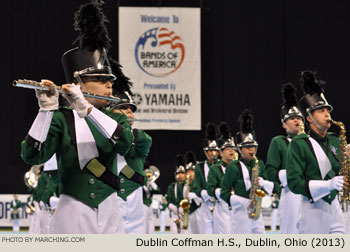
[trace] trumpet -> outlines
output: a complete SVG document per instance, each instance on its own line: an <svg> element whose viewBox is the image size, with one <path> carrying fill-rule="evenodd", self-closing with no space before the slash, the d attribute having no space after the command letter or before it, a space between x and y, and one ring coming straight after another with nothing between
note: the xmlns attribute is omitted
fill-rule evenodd
<svg viewBox="0 0 350 252"><path fill-rule="evenodd" d="M49 88L44 85L40 82L24 79L13 80L12 86L25 88L38 90L45 91L49 91ZM118 103L128 101L125 99L120 99L116 97L112 96L105 96L94 94L93 94L86 92L82 92L84 97L99 99ZM56 86L57 92L61 94L65 94L67 93L63 91L60 86Z"/></svg>

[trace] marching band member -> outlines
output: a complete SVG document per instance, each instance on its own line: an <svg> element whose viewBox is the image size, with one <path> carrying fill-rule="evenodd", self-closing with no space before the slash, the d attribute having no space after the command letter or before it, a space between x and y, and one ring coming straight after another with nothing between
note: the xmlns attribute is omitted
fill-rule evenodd
<svg viewBox="0 0 350 252"><path fill-rule="evenodd" d="M272 193L274 186L273 182L263 179L266 178L264 164L262 160L256 160L252 157L256 155L258 143L255 139L255 135L252 124L253 120L253 116L249 110L244 110L240 117L240 131L235 136L235 142L237 145L240 156L240 160L236 160L227 165L226 171L221 184L221 198L227 202L232 208L234 218L233 233L243 234L246 233L265 233L265 229L262 216L254 220L248 217L248 207L252 207L252 209L259 209L260 207L254 198L250 198L250 190L257 185L262 188L270 194ZM258 169L258 176L254 173L253 169ZM232 187L234 192L232 195ZM251 194L255 196L255 192ZM260 215L256 214L257 218ZM252 186L252 180L254 184Z"/></svg>
<svg viewBox="0 0 350 252"><path fill-rule="evenodd" d="M207 183L208 175L210 168L216 162L219 153L219 149L216 142L216 126L212 123L207 123L206 129L206 133L205 146L203 150L207 158L207 161L198 162L195 168L195 179L193 183L194 192L196 193L198 197L201 197L203 202L199 210L200 214L200 220L198 224L200 233L203 234L213 234L213 211L214 205L213 200L214 198L210 197L207 191Z"/></svg>
<svg viewBox="0 0 350 252"><path fill-rule="evenodd" d="M13 225L13 232L19 232L20 230L20 216L22 208L22 203L19 199L18 201L18 196L19 195L15 194L13 195L13 199L10 204L11 213L10 214Z"/></svg>
<svg viewBox="0 0 350 252"><path fill-rule="evenodd" d="M168 208L170 212L170 230L171 234L176 234L180 233L181 229L181 225L180 221L181 217L179 211L179 199L177 196L180 188L179 184L186 180L186 176L185 163L182 155L178 154L176 157L176 164L175 179L176 181L172 183L168 186L167 195L167 200Z"/></svg>
<svg viewBox="0 0 350 252"><path fill-rule="evenodd" d="M282 135L274 137L271 141L268 152L266 166L266 172L270 181L274 182L276 187L281 184L282 188L279 205L280 227L281 234L293 234L298 233L297 227L297 223L299 211L299 207L301 203L301 196L291 192L287 185L286 170L286 165L287 147L292 138L299 134L301 130L301 125L304 119L297 102L296 89L294 85L290 83L288 83L282 86L282 95L283 105L280 112L281 117L282 127L285 129L287 136Z"/></svg>
<svg viewBox="0 0 350 252"><path fill-rule="evenodd" d="M167 206L166 195L164 196L162 196L162 201L160 205L160 232L165 232L166 220L166 212Z"/></svg>
<svg viewBox="0 0 350 252"><path fill-rule="evenodd" d="M118 173L120 177L120 190L118 193L118 199L119 207L125 223L125 233L137 233L142 234L146 233L145 218L143 208L143 191L142 187L145 183L146 177L143 169L145 160L150 150L152 143L152 139L145 131L133 128L134 141L127 154L123 156L119 154L117 155L118 167ZM130 88L132 84L129 79L121 72L121 67L117 62L111 61L112 70L117 78L112 87L114 96L123 99L121 102L111 104L114 113L122 114L126 115L129 120L129 124L133 126L134 113L137 108L131 96L131 92Z"/></svg>
<svg viewBox="0 0 350 252"><path fill-rule="evenodd" d="M74 83L62 85L62 90L66 93L65 98L72 107L58 107L58 93L53 82L47 80L42 83L49 88L49 91L36 90L40 108L39 112L26 138L22 143L22 157L26 163L33 164L45 163L56 153L62 189L62 193L51 222L50 233L124 233L124 223L118 207L117 192L119 188L119 179L117 175L116 158L117 153L123 155L127 153L133 141L133 136L126 115L113 113L103 108L110 103L105 100L84 97L81 89L90 93L106 96L111 96L112 81L115 77L111 71L106 53L109 48L109 38L104 25L105 17L101 10L101 6L96 3L83 4L75 15L75 28L80 31L78 39L79 46L64 53L62 57L62 61L67 83Z"/></svg>
<svg viewBox="0 0 350 252"><path fill-rule="evenodd" d="M42 200L41 202L45 209L45 219L43 219L42 232L47 234L50 233L50 227L53 214L57 206L59 200L59 196L61 191L61 185L60 180L58 175L57 160L55 153L44 165L43 171L47 176L45 187L42 196Z"/></svg>
<svg viewBox="0 0 350 252"><path fill-rule="evenodd" d="M193 182L195 178L195 166L197 163L195 155L192 151L188 151L184 157L185 161L186 177L185 181L179 185L178 196L180 203L180 212L182 216L182 227L186 225L186 218L184 215L188 213L188 219L187 228L182 228L181 231L182 234L199 234L198 222L201 221L199 215L199 211L197 211L201 204L201 200L193 191ZM181 207L181 202L185 202L189 204L189 208L187 212L185 211L184 207Z"/></svg>
<svg viewBox="0 0 350 252"><path fill-rule="evenodd" d="M230 210L228 204L220 197L221 190L220 186L227 167L233 160L237 159L237 152L235 151L236 147L232 136L231 135L229 125L225 122L221 122L219 126L219 131L221 136L219 140L221 162L217 162L216 164L212 165L209 171L207 185L207 191L209 196L214 197L216 201L213 213L213 232L216 234L227 234L232 233L232 211Z"/></svg>
<svg viewBox="0 0 350 252"><path fill-rule="evenodd" d="M322 86L324 82L316 78L316 72L306 70L302 72L300 80L304 95L300 101L300 104L305 114L306 123L310 130L307 134L301 134L293 138L288 147L286 164L287 174L287 182L288 186L293 193L302 195L302 200L298 224L299 233L309 233L313 234L332 233L345 233L345 223L339 203L336 197L338 193L348 182L344 181L344 177L339 175L340 166L339 162L340 148L340 143L339 138L334 134L327 131L331 125L331 119L330 112L334 109L326 100Z"/></svg>
<svg viewBox="0 0 350 252"><path fill-rule="evenodd" d="M152 206L153 199L153 195L155 194L159 194L160 193L160 189L158 186L155 182L156 177L154 179L152 175L148 177L147 176L147 180L146 185L143 186L143 210L145 219L146 233L147 234L153 234L155 230L155 218ZM147 172L146 170L150 169L150 166L148 161L147 160L144 164L144 170L146 174Z"/></svg>

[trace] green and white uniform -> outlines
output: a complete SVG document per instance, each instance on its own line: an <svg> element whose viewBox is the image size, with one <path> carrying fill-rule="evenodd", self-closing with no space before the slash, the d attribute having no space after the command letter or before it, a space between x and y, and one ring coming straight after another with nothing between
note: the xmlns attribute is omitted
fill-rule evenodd
<svg viewBox="0 0 350 252"><path fill-rule="evenodd" d="M232 232L237 234L256 233L265 233L265 229L261 213L257 221L248 218L248 207L250 202L249 195L250 195L252 170L255 164L254 158L249 163L243 160L237 160L232 162L227 166L225 174L222 180L221 187L221 198L227 202L232 208L234 220L233 228ZM265 167L263 161L259 159L259 177L266 178L265 171ZM233 196L231 193L232 187L234 191Z"/></svg>
<svg viewBox="0 0 350 252"><path fill-rule="evenodd" d="M170 230L171 234L177 234L178 232L178 230L174 220L178 218L180 219L179 212L179 202L180 202L178 198L179 183L176 182L172 182L168 187L167 194L167 205L170 212Z"/></svg>
<svg viewBox="0 0 350 252"><path fill-rule="evenodd" d="M113 113L104 109L99 110L94 107L86 118L80 118L75 111L68 108L54 111L40 111L30 130L27 138L22 143L22 157L25 162L32 165L45 163L56 153L58 165L58 171L62 187L62 193L55 213L52 220L50 233L124 233L124 224L118 206L116 189L102 181L103 175L107 173L117 175L117 163L116 154L126 155L133 141L133 136L126 116ZM69 125L62 110L72 113L74 126ZM75 132L75 139L71 135L72 127ZM95 171L96 176L90 171Z"/></svg>
<svg viewBox="0 0 350 252"><path fill-rule="evenodd" d="M299 233L345 233L345 227L344 220L338 200L336 198L338 191L335 190L329 191L327 187L325 192L320 191L318 185L324 181L328 181L339 174L340 166L339 162L340 146L339 138L333 133L327 133L327 136L324 138L312 131L308 134L304 134L294 137L288 147L287 156L287 180L290 190L296 194L301 194L303 197L300 212L300 218L298 224Z"/></svg>
<svg viewBox="0 0 350 252"><path fill-rule="evenodd" d="M269 180L274 182L275 188L279 188L279 184L283 186L280 197L279 215L280 217L280 230L282 234L293 234L298 233L297 224L299 212L299 208L301 203L301 196L291 192L287 184L286 169L287 148L290 142L295 135L290 134L287 136L277 136L272 139L269 147L266 165L266 172ZM277 190L276 193L280 193Z"/></svg>
<svg viewBox="0 0 350 252"><path fill-rule="evenodd" d="M216 201L213 214L213 232L216 234L228 234L232 233L232 223L233 221L232 216L232 212L229 208L228 204L220 197L221 191L221 183L225 173L226 173L228 164L222 161L221 161L210 167L207 184L207 191L210 197L215 197Z"/></svg>
<svg viewBox="0 0 350 252"><path fill-rule="evenodd" d="M118 204L125 223L125 233L137 233L142 234L146 233L145 218L143 208L143 192L142 187L145 183L146 178L143 170L144 166L144 162L149 152L152 143L152 139L148 134L141 130L134 129L134 143L128 152L125 156L117 155L118 163L118 173L120 177L121 186L120 192L118 192Z"/></svg>
<svg viewBox="0 0 350 252"><path fill-rule="evenodd" d="M20 216L22 208L22 203L20 200L16 199L15 201L15 199L11 201L10 205L11 213L11 217L13 224L13 231L15 232L19 232L20 228L20 224L19 219L20 221Z"/></svg>
<svg viewBox="0 0 350 252"><path fill-rule="evenodd" d="M201 199L195 195L196 194L192 191L194 190L194 186L193 182L189 184L189 189L187 189L186 182L186 180L178 185L179 186L178 193L177 197L178 197L179 202L184 199L186 195L190 194L194 195L194 198L192 199L188 197L190 201L189 216L189 221L187 230L183 229L181 229L181 234L199 234L198 219L198 215L199 211L198 210L201 204ZM181 213L182 211L182 207L180 211Z"/></svg>
<svg viewBox="0 0 350 252"><path fill-rule="evenodd" d="M200 211L198 223L200 233L205 234L211 234L214 232L213 227L213 213L209 210L214 207L214 205L207 191L207 183L209 171L212 165L207 161L203 161L198 163L195 167L195 177L194 184L193 188L198 197L201 197L203 202L199 210Z"/></svg>

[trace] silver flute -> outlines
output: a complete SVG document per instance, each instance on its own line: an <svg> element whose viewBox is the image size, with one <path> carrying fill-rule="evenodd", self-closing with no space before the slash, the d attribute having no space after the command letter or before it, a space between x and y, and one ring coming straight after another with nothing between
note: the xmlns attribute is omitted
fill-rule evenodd
<svg viewBox="0 0 350 252"><path fill-rule="evenodd" d="M49 91L49 88L41 83L36 81L24 79L17 79L19 80L14 80L12 84L16 87L20 87L24 88L40 90L45 91ZM105 96L93 94L85 92L82 92L84 97L99 99L119 103L125 100L126 99L120 99L116 97L112 96ZM58 93L63 94L67 94L67 92L63 91L60 86L56 86Z"/></svg>

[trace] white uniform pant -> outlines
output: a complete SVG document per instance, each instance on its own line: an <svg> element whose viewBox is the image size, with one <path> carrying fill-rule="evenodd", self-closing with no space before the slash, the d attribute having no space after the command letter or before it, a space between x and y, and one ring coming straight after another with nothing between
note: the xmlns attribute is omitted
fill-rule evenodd
<svg viewBox="0 0 350 252"><path fill-rule="evenodd" d="M234 223L233 230L235 234L251 234L249 233L261 234L265 233L265 227L263 221L263 217L261 213L259 217L257 220L253 220L248 217L248 212L246 208L242 206L241 206L231 211L234 211Z"/></svg>
<svg viewBox="0 0 350 252"><path fill-rule="evenodd" d="M343 213L346 227L346 233L348 233L349 235L350 231L350 205L348 208L348 211L344 211Z"/></svg>
<svg viewBox="0 0 350 252"><path fill-rule="evenodd" d="M48 234L49 229L50 217L50 212L47 210L43 210L43 208L40 212L39 222L40 228L40 234Z"/></svg>
<svg viewBox="0 0 350 252"><path fill-rule="evenodd" d="M125 227L118 205L117 193L115 192L106 198L103 202L99 204L98 208L93 208L79 201L74 198L64 194L61 195L55 212L51 221L50 233L57 234L107 234L124 233Z"/></svg>
<svg viewBox="0 0 350 252"><path fill-rule="evenodd" d="M131 233L140 234L145 234L146 232L145 220L143 208L143 194L142 187L140 187L134 191L129 195L127 196L126 201L119 197L118 198L118 205L124 221L125 227L125 233L127 234Z"/></svg>
<svg viewBox="0 0 350 252"><path fill-rule="evenodd" d="M19 232L20 230L20 219L13 219L13 232Z"/></svg>
<svg viewBox="0 0 350 252"><path fill-rule="evenodd" d="M280 228L281 233L284 234L297 234L298 232L297 225L299 214L300 207L302 199L302 195L295 194L287 187L289 186L285 186L282 190L281 197L279 204Z"/></svg>
<svg viewBox="0 0 350 252"><path fill-rule="evenodd" d="M40 219L41 211L38 202L34 201L35 212L33 214L31 218L31 225L29 231L30 234L40 234L41 229L40 228Z"/></svg>
<svg viewBox="0 0 350 252"><path fill-rule="evenodd" d="M271 212L271 231L276 231L276 226L278 213L278 209L277 208L273 208Z"/></svg>
<svg viewBox="0 0 350 252"><path fill-rule="evenodd" d="M155 231L155 220L152 207L143 204L143 208L145 220L146 232L146 234L153 234Z"/></svg>
<svg viewBox="0 0 350 252"><path fill-rule="evenodd" d="M346 233L345 221L338 200L336 199L333 200L331 205L321 199L311 204L306 197L303 197L302 204L301 202L300 217L298 223L298 229L300 234L321 234L342 233Z"/></svg>
<svg viewBox="0 0 350 252"><path fill-rule="evenodd" d="M210 212L210 209L214 206L212 202L208 200L209 201L203 202L202 203L201 207L196 211L199 211L199 223L198 221L199 230L200 234L213 234L213 212Z"/></svg>
<svg viewBox="0 0 350 252"><path fill-rule="evenodd" d="M221 200L217 200L214 208L213 217L213 232L216 234L228 234L233 233L232 230L232 213L229 209L228 205L225 201Z"/></svg>
<svg viewBox="0 0 350 252"><path fill-rule="evenodd" d="M199 232L199 227L198 223L202 220L200 218L200 213L199 209L196 209L194 212L189 215L190 228L191 232L189 233L194 234L199 234L200 230Z"/></svg>
<svg viewBox="0 0 350 252"><path fill-rule="evenodd" d="M164 210L165 211L160 211L160 232L165 232L166 220L166 211Z"/></svg>

